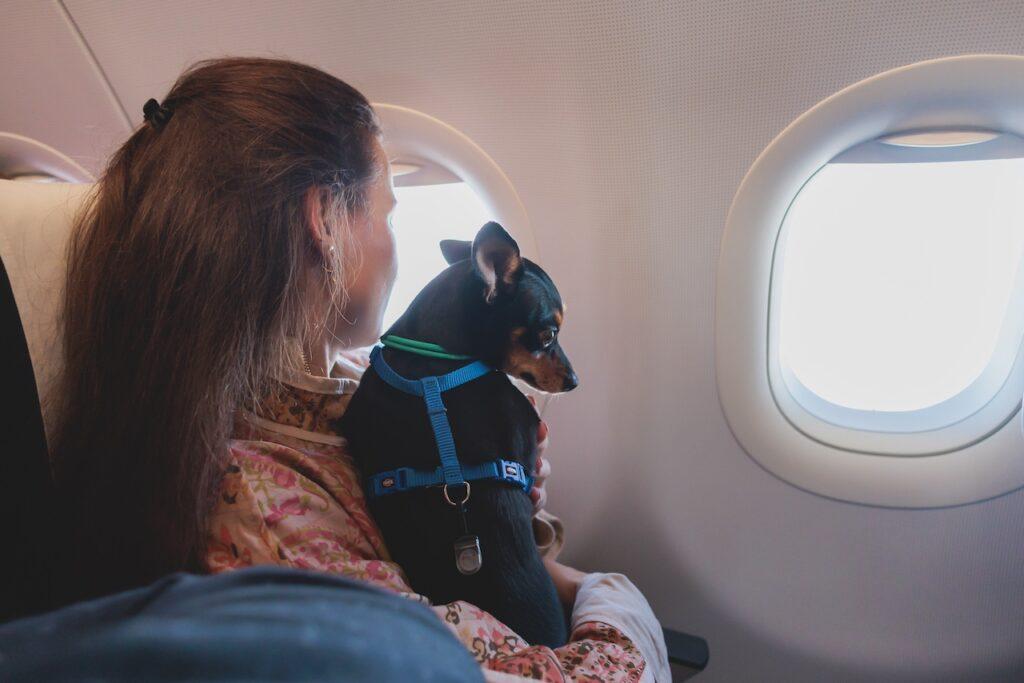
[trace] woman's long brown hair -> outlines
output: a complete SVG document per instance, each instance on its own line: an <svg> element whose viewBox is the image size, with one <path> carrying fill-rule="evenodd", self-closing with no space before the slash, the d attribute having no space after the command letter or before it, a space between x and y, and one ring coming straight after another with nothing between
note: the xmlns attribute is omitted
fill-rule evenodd
<svg viewBox="0 0 1024 683"><path fill-rule="evenodd" d="M50 396L57 423L53 447L54 467L74 538L67 568L76 579L78 597L139 585L169 571L200 568L209 517L226 460L233 416L240 403L260 397L267 380L287 362L285 339L309 330L307 298L316 278L309 273L342 272L344 253L328 265L312 241L303 206L308 189L318 186L325 218L342 220L365 207L366 189L380 171L378 151L379 124L365 97L345 83L315 68L283 60L237 58L202 61L181 76L161 104L172 113L164 125L144 123L114 155L70 240L62 320L64 368Z"/></svg>

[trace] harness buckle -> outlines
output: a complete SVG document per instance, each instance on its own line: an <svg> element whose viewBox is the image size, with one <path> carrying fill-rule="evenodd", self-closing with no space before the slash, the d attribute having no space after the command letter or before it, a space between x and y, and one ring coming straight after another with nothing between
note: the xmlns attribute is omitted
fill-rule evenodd
<svg viewBox="0 0 1024 683"><path fill-rule="evenodd" d="M510 461L502 460L498 462L501 469L501 474L504 479L508 481L516 482L520 479L522 468L518 463Z"/></svg>
<svg viewBox="0 0 1024 683"><path fill-rule="evenodd" d="M455 484L456 486L461 485L465 485L465 495L461 501L454 501L450 496L448 490L450 484L444 484L442 489L444 498L448 504L457 507L465 504L469 500L471 492L471 487L469 481L464 481L459 484Z"/></svg>

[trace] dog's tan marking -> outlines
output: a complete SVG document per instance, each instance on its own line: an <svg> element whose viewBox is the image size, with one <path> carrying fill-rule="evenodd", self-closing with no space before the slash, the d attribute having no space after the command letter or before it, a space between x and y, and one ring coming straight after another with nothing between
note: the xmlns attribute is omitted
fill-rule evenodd
<svg viewBox="0 0 1024 683"><path fill-rule="evenodd" d="M566 372L565 368L547 353L531 353L522 343L522 339L528 331L524 326L512 330L509 342L509 348L502 370L508 374L523 380L540 390L553 393L562 391L565 382ZM527 373L532 376L533 381L526 378Z"/></svg>

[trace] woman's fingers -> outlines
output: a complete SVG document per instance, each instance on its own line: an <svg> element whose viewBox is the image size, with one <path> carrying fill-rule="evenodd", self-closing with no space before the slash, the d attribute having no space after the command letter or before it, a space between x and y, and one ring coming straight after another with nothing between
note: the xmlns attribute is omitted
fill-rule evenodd
<svg viewBox="0 0 1024 683"><path fill-rule="evenodd" d="M530 492L530 497L534 507L534 513L538 512L546 506L547 495L545 487L545 482L551 471L551 467L549 461L542 457L538 456L534 476L534 485Z"/></svg>
<svg viewBox="0 0 1024 683"><path fill-rule="evenodd" d="M530 497L533 504L534 513L540 512L546 505L547 495L546 490L542 487L533 487L530 491Z"/></svg>
<svg viewBox="0 0 1024 683"><path fill-rule="evenodd" d="M537 454L534 475L534 484L529 493L536 514L546 506L547 495L544 484L551 471L550 464L542 455L548 444L549 436L549 430L547 425L542 419L538 425L537 436ZM536 410L536 400L534 396L526 395L529 400Z"/></svg>
<svg viewBox="0 0 1024 683"><path fill-rule="evenodd" d="M545 508L547 501L547 494L546 489L542 486L538 487L536 486L530 489L530 496L534 511L534 515Z"/></svg>
<svg viewBox="0 0 1024 683"><path fill-rule="evenodd" d="M549 461L539 455L535 469L535 482L542 485L551 472L551 467Z"/></svg>

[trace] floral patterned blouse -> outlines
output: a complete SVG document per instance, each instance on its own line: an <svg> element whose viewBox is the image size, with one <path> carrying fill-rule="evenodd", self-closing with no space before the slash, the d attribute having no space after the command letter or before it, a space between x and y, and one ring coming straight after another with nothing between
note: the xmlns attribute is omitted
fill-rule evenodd
<svg viewBox="0 0 1024 683"><path fill-rule="evenodd" d="M370 516L354 462L346 450L344 441L330 426L344 411L366 363L365 357L355 357L335 367L335 377L294 376L279 384L274 394L239 414L230 448L231 456L211 525L206 562L211 573L259 564L277 564L335 573L369 582L409 598L429 603L426 598L412 591L401 568L389 558L381 533ZM529 645L513 631L486 612L464 601L431 607L479 661L488 680L593 681L636 681L652 679L639 648L621 630L597 620L574 623L569 644L556 649Z"/></svg>

